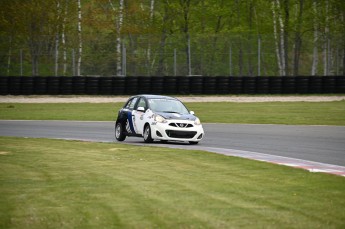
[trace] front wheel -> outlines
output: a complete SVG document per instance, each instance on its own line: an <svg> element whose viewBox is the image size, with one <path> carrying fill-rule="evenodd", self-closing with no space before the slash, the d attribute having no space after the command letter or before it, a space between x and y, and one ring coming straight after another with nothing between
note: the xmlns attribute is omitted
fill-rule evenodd
<svg viewBox="0 0 345 229"><path fill-rule="evenodd" d="M152 143L153 141L151 134L151 129L149 124L147 125L146 125L144 129L144 133L143 135L145 143Z"/></svg>
<svg viewBox="0 0 345 229"><path fill-rule="evenodd" d="M119 141L124 141L126 139L126 135L123 132L123 125L121 123L117 123L115 127L115 138Z"/></svg>

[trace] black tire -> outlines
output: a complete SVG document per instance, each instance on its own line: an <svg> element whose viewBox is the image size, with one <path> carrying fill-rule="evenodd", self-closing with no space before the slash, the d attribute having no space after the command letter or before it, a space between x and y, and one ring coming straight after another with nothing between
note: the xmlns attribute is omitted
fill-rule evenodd
<svg viewBox="0 0 345 229"><path fill-rule="evenodd" d="M192 145L195 145L199 143L199 142L190 141L188 142Z"/></svg>
<svg viewBox="0 0 345 229"><path fill-rule="evenodd" d="M123 127L122 123L117 123L115 127L115 137L117 141L124 141L126 138L126 136L123 131Z"/></svg>
<svg viewBox="0 0 345 229"><path fill-rule="evenodd" d="M149 124L147 124L144 128L144 134L143 132L144 142L147 143L152 143L153 141L151 134L151 129Z"/></svg>

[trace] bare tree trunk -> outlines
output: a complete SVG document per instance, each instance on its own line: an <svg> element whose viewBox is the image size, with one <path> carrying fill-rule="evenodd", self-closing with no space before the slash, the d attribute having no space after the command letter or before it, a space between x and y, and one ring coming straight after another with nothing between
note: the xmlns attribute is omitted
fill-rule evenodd
<svg viewBox="0 0 345 229"><path fill-rule="evenodd" d="M159 52L160 57L158 62L158 66L156 74L157 75L159 76L164 75L164 69L165 53L165 49L167 34L167 26L166 24L168 20L168 14L169 8L168 1L165 1L163 22L162 25L163 25L161 38Z"/></svg>
<svg viewBox="0 0 345 229"><path fill-rule="evenodd" d="M213 75L214 75L213 71L214 67L215 55L216 49L217 51L217 46L218 34L221 29L221 24L222 16L218 16L217 23L215 30L215 32L213 42L213 51L211 55L210 68L210 74Z"/></svg>
<svg viewBox="0 0 345 229"><path fill-rule="evenodd" d="M123 16L124 0L120 0L119 5L119 10L116 22L116 51L117 55L116 57L117 75L123 75L122 66L122 52L121 45L122 41L121 36L121 32L123 20Z"/></svg>
<svg viewBox="0 0 345 229"><path fill-rule="evenodd" d="M157 75L159 76L164 75L164 67L165 53L165 49L167 34L165 27L162 32L160 44L160 52L159 54L160 56L158 64L158 68L156 74Z"/></svg>
<svg viewBox="0 0 345 229"><path fill-rule="evenodd" d="M153 66L153 61L151 64L151 39L149 38L148 42L147 55L148 71L148 75L152 74L151 73L151 70ZM155 0L151 0L150 5L150 25L152 25L153 21L154 12L154 8Z"/></svg>
<svg viewBox="0 0 345 229"><path fill-rule="evenodd" d="M278 38L277 23L276 6L275 1L270 2L272 3L273 22L274 32L274 36L276 49L276 54L277 60L279 71L280 77L282 74L282 67L280 55L279 36Z"/></svg>
<svg viewBox="0 0 345 229"><path fill-rule="evenodd" d="M289 64L289 54L288 56L289 50L289 43L288 39L289 35L289 17L290 19L289 10L289 0L284 0L284 10L285 14L284 27L284 51L285 69L285 75L290 75Z"/></svg>
<svg viewBox="0 0 345 229"><path fill-rule="evenodd" d="M79 76L81 75L81 71L82 55L82 30L81 23L82 19L81 8L81 0L77 0L78 6L78 36L79 42L78 53L77 70L77 75Z"/></svg>
<svg viewBox="0 0 345 229"><path fill-rule="evenodd" d="M56 77L58 75L59 65L59 42L60 44L59 38L59 34L56 34L55 39L55 70L54 72Z"/></svg>
<svg viewBox="0 0 345 229"><path fill-rule="evenodd" d="M345 75L345 39L343 39L343 63L342 67L343 71L343 75Z"/></svg>
<svg viewBox="0 0 345 229"><path fill-rule="evenodd" d="M328 62L328 51L329 33L329 21L328 12L329 4L328 0L326 0L326 20L325 33L325 37L323 47L323 53L324 71L324 76L326 76L329 74L328 67L329 69Z"/></svg>
<svg viewBox="0 0 345 229"><path fill-rule="evenodd" d="M243 51L242 42L241 40L243 39L239 39L239 45L238 43L239 49L239 57L238 61L239 69L239 76L242 76L243 74ZM240 11L240 2L239 0L235 0L236 4L237 12L237 24L240 25L241 12Z"/></svg>
<svg viewBox="0 0 345 229"><path fill-rule="evenodd" d="M252 32L252 27L253 9L253 3L254 2L250 1L249 6L249 29L250 31L248 37L249 42L248 47L248 74L249 76L253 76L254 72L253 73L252 60L252 44L251 46L252 39L251 30Z"/></svg>
<svg viewBox="0 0 345 229"><path fill-rule="evenodd" d="M57 1L57 24L56 28L55 43L55 76L59 75L58 74L59 66L59 50L60 36L59 32L60 28L60 23L59 25L61 11L60 2L61 1Z"/></svg>
<svg viewBox="0 0 345 229"><path fill-rule="evenodd" d="M242 43L240 39L239 44L239 76L243 76L243 52Z"/></svg>
<svg viewBox="0 0 345 229"><path fill-rule="evenodd" d="M39 75L38 68L39 61L38 59L38 55L39 51L38 50L39 48L36 41L32 39L31 38L30 45L30 50L32 62L32 76L37 76Z"/></svg>
<svg viewBox="0 0 345 229"><path fill-rule="evenodd" d="M42 21L41 18L39 19L31 22L30 28L30 32L31 34L29 42L31 58L32 60L32 76L38 76L39 74L39 66L38 68L39 63L40 45L39 35L35 34L42 25L41 26Z"/></svg>
<svg viewBox="0 0 345 229"><path fill-rule="evenodd" d="M8 53L7 68L7 76L11 75L10 74L11 65L12 51L12 36L11 34L9 41L9 49Z"/></svg>
<svg viewBox="0 0 345 229"><path fill-rule="evenodd" d="M65 0L65 7L62 26L61 38L63 53L63 75L65 76L67 72L67 51L65 35L65 29L67 17L67 13L68 5L67 6L68 0Z"/></svg>
<svg viewBox="0 0 345 229"><path fill-rule="evenodd" d="M281 14L281 9L279 0L276 0L278 16L278 18L280 26L280 44L281 58L281 63L282 69L281 76L285 76L286 74L285 54L285 50L284 33L284 25Z"/></svg>
<svg viewBox="0 0 345 229"><path fill-rule="evenodd" d="M183 13L184 21L183 30L185 34L186 42L185 51L186 49L186 63L188 70L188 75L190 75L192 74L191 69L191 62L190 43L189 24L189 20L190 0L180 0L180 3L183 9Z"/></svg>
<svg viewBox="0 0 345 229"><path fill-rule="evenodd" d="M342 67L343 71L343 75L345 75L345 39L343 39L343 63ZM345 12L343 11L342 15L343 23L343 28L345 32Z"/></svg>
<svg viewBox="0 0 345 229"><path fill-rule="evenodd" d="M122 49L121 44L122 46L121 32L123 21L123 14L124 4L124 0L120 0L119 3L119 10L117 11L111 0L109 0L109 3L113 11L116 16L115 22L116 32L116 74L117 76L121 76L124 75L122 70Z"/></svg>
<svg viewBox="0 0 345 229"><path fill-rule="evenodd" d="M311 75L314 76L318 74L317 70L318 66L318 31L318 27L317 10L317 0L314 0L313 4L314 16L314 40L313 57L313 61Z"/></svg>
<svg viewBox="0 0 345 229"><path fill-rule="evenodd" d="M299 66L300 52L302 44L301 33L301 28L303 13L303 8L304 0L300 0L300 5L298 17L297 22L295 37L294 57L294 76L300 75L299 74Z"/></svg>

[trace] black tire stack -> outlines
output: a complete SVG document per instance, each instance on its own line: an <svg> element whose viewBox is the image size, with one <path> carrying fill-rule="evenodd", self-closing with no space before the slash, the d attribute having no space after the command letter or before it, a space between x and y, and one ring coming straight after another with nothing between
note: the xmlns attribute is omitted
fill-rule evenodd
<svg viewBox="0 0 345 229"><path fill-rule="evenodd" d="M229 93L232 94L239 94L243 93L242 87L243 89L242 83L243 85L243 81L242 77L230 77L229 80L230 87L229 88Z"/></svg>
<svg viewBox="0 0 345 229"><path fill-rule="evenodd" d="M122 76L117 76L113 77L113 87L112 94L115 95L121 95L125 94L125 84L126 86L125 82L126 82L125 80L126 78Z"/></svg>
<svg viewBox="0 0 345 229"><path fill-rule="evenodd" d="M13 76L8 78L8 84L9 88L8 89L8 93L12 95L20 95L22 94L21 89L21 84L22 82L21 78L23 77Z"/></svg>
<svg viewBox="0 0 345 229"><path fill-rule="evenodd" d="M70 95L74 94L73 91L73 78L71 77L60 77L60 93L58 94L66 95Z"/></svg>
<svg viewBox="0 0 345 229"><path fill-rule="evenodd" d="M269 85L270 91L269 89L270 94L282 94L282 82L283 82L281 77L275 77L271 76L269 81Z"/></svg>
<svg viewBox="0 0 345 229"><path fill-rule="evenodd" d="M166 77L157 76L155 76L151 78L151 90L152 94L161 94L165 91L163 91L164 79Z"/></svg>
<svg viewBox="0 0 345 229"><path fill-rule="evenodd" d="M303 94L320 94L345 93L345 76L300 76L296 77L288 76L279 77L275 76L265 77L245 77L223 76L214 77L192 76L164 76L166 77L156 76L151 77L145 76L141 77L133 76L122 77L124 76L101 77L89 76L85 77L79 76L60 76L62 77L50 76L45 77L39 76L35 77L21 76L16 76L6 77L0 76L0 95L70 95L122 95L145 94L156 94L185 95L192 94L197 95L204 94L208 95L213 94Z"/></svg>
<svg viewBox="0 0 345 229"><path fill-rule="evenodd" d="M255 94L256 92L256 79L258 78L254 77L242 77L243 79L243 93L246 94Z"/></svg>
<svg viewBox="0 0 345 229"><path fill-rule="evenodd" d="M8 90L8 78L10 77L0 77L0 95L7 95L9 93Z"/></svg>
<svg viewBox="0 0 345 229"><path fill-rule="evenodd" d="M91 95L98 95L99 93L99 78L101 77L86 77L86 85L85 90L86 94Z"/></svg>
<svg viewBox="0 0 345 229"><path fill-rule="evenodd" d="M177 93L177 77L173 76L169 77L164 77L164 90L165 94L173 95Z"/></svg>
<svg viewBox="0 0 345 229"><path fill-rule="evenodd" d="M112 93L113 84L112 86L113 81L113 78L111 77L99 77L99 88L98 88L100 96L101 95L111 95Z"/></svg>
<svg viewBox="0 0 345 229"><path fill-rule="evenodd" d="M288 77L284 77L283 80L282 85L283 83L282 93L285 94L295 94L296 92L296 82L295 78L297 77L293 77L287 76Z"/></svg>
<svg viewBox="0 0 345 229"><path fill-rule="evenodd" d="M47 94L47 77L35 77L34 80L34 92L32 92L36 95L43 95Z"/></svg>
<svg viewBox="0 0 345 229"><path fill-rule="evenodd" d="M151 77L150 77L144 76L146 77L139 77L138 82L138 94L150 94L151 90Z"/></svg>
<svg viewBox="0 0 345 229"><path fill-rule="evenodd" d="M228 94L229 92L229 77L226 77L220 76L215 78L217 78L217 94Z"/></svg>
<svg viewBox="0 0 345 229"><path fill-rule="evenodd" d="M300 76L296 77L296 92L299 94L305 94L309 93L309 77L305 77Z"/></svg>
<svg viewBox="0 0 345 229"><path fill-rule="evenodd" d="M217 89L217 78L215 77L206 77L205 79L204 77L203 90L203 94L218 94Z"/></svg>
<svg viewBox="0 0 345 229"><path fill-rule="evenodd" d="M345 76L339 76L338 78L337 76L336 87L336 93L345 93Z"/></svg>
<svg viewBox="0 0 345 229"><path fill-rule="evenodd" d="M204 85L203 81L203 77L201 76L190 76L190 90L191 94L198 95L198 94L202 94L203 92L203 85Z"/></svg>
<svg viewBox="0 0 345 229"><path fill-rule="evenodd" d="M86 79L87 78L83 77L75 76L77 77L73 77L73 93L77 95L81 95L85 94L86 80Z"/></svg>
<svg viewBox="0 0 345 229"><path fill-rule="evenodd" d="M259 94L269 94L269 77L259 77L257 78L256 87L256 93Z"/></svg>
<svg viewBox="0 0 345 229"><path fill-rule="evenodd" d="M186 94L190 94L190 77L183 77L181 76L176 79L178 79L177 82L178 82L177 85L177 94L186 95Z"/></svg>

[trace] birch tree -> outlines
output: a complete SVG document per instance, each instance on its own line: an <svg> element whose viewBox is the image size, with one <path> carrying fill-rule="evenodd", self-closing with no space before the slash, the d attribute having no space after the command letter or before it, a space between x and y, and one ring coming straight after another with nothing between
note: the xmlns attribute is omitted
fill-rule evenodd
<svg viewBox="0 0 345 229"><path fill-rule="evenodd" d="M323 60L324 72L324 76L327 76L329 73L329 64L328 60L329 44L329 14L328 16L329 10L329 2L330 1L326 0L326 13L325 26L325 30L324 32L325 36L323 46Z"/></svg>
<svg viewBox="0 0 345 229"><path fill-rule="evenodd" d="M61 38L63 53L63 75L65 76L67 73L67 55L66 38L65 36L66 30L67 15L68 11L68 0L65 0L65 5L63 17L62 24Z"/></svg>
<svg viewBox="0 0 345 229"><path fill-rule="evenodd" d="M243 39L241 39L237 42L239 42L238 47L239 45L239 53L238 60L239 72L239 76L242 76L243 74L243 51L242 42L241 40ZM241 19L240 2L239 0L235 0L235 2L237 10L237 24L239 25L241 24L240 17Z"/></svg>
<svg viewBox="0 0 345 229"><path fill-rule="evenodd" d="M182 8L183 18L183 30L186 40L186 44L185 48L186 52L186 63L188 70L188 75L192 75L191 66L191 56L190 37L189 25L190 13L190 5L191 1L189 0L180 0L180 4Z"/></svg>
<svg viewBox="0 0 345 229"><path fill-rule="evenodd" d="M278 14L278 18L280 29L280 49L281 59L280 57L281 63L281 68L282 66L281 72L281 76L285 76L286 75L286 71L285 54L285 43L284 32L285 34L283 19L282 21L281 9L279 0L276 0L277 10Z"/></svg>
<svg viewBox="0 0 345 229"><path fill-rule="evenodd" d="M164 2L164 11L162 21L162 27L160 43L159 52L160 58L159 56L158 66L156 74L157 75L159 76L164 74L164 68L165 56L165 52L166 40L168 36L168 30L170 26L171 28L170 21L171 23L170 16L170 7L169 2L170 1L166 0Z"/></svg>
<svg viewBox="0 0 345 229"><path fill-rule="evenodd" d="M287 53L286 55L285 41L286 39L284 35L285 33L285 29L283 19L282 20L281 8L279 0L272 0L271 4L272 4L271 8L272 8L273 17L274 35L276 47L276 53L278 64L280 75L281 76L285 76L287 67L286 65Z"/></svg>
<svg viewBox="0 0 345 229"><path fill-rule="evenodd" d="M290 19L290 5L289 7L290 1L288 0L284 0L283 5L284 3L284 12L285 16L284 21L284 29L283 33L284 39L284 54L283 54L285 69L285 75L289 75L290 74L289 65L289 54L288 56L289 50L289 39L290 25L289 27ZM299 0L302 1L304 0Z"/></svg>
<svg viewBox="0 0 345 229"><path fill-rule="evenodd" d="M59 24L61 14L61 10L60 1L57 1L56 5L57 11L57 20L56 27L55 44L55 76L59 75L58 74L59 66L59 52L60 34L60 22Z"/></svg>
<svg viewBox="0 0 345 229"><path fill-rule="evenodd" d="M81 1L82 0L77 0L78 10L78 43L79 41L78 50L78 54L77 69L77 73L76 71L77 76L80 76L81 74L81 68L82 58L82 54L83 48L82 50L83 45L82 38L82 28L81 24L82 20Z"/></svg>
<svg viewBox="0 0 345 229"><path fill-rule="evenodd" d="M151 41L150 38L148 42L147 57L147 61L149 66L148 67L149 73L148 71L149 76L151 74L151 70L154 63L153 61L151 64ZM155 1L155 0L151 0L150 3L150 17L149 15L150 21L150 26L154 25L153 24L154 11Z"/></svg>
<svg viewBox="0 0 345 229"><path fill-rule="evenodd" d="M343 39L343 54L342 59L343 57L343 63L342 67L343 69L343 73L341 74L345 75L345 39ZM341 15L342 17L343 32L345 33L345 11L343 11Z"/></svg>
<svg viewBox="0 0 345 229"><path fill-rule="evenodd" d="M295 35L294 54L294 67L293 72L294 76L295 76L299 75L299 70L300 52L302 44L301 29L302 25L302 21L304 4L304 0L300 0L299 3L299 9L297 19L296 30Z"/></svg>
<svg viewBox="0 0 345 229"><path fill-rule="evenodd" d="M314 28L313 37L313 59L312 66L311 75L314 76L318 74L317 67L318 69L318 17L317 4L317 0L314 0L313 3L313 30Z"/></svg>
<svg viewBox="0 0 345 229"><path fill-rule="evenodd" d="M280 51L279 40L278 32L277 19L276 8L276 4L274 0L270 3L272 4L271 9L272 7L273 19L274 36L275 44L275 49L278 66L280 75L282 75L283 70Z"/></svg>
<svg viewBox="0 0 345 229"><path fill-rule="evenodd" d="M123 14L124 8L124 0L119 0L119 8L117 11L111 0L109 0L110 5L115 15L115 19L116 37L116 75L119 76L123 75L122 64L122 44L121 33L123 22L124 12Z"/></svg>

